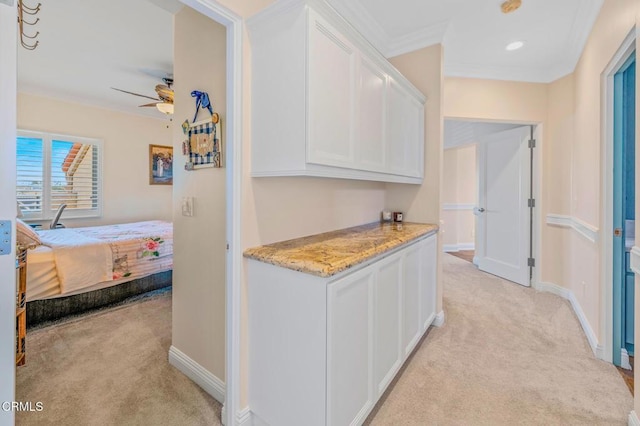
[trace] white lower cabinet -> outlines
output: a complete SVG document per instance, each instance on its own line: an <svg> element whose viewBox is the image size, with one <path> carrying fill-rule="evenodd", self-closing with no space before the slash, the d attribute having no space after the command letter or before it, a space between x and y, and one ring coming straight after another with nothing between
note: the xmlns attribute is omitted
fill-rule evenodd
<svg viewBox="0 0 640 426"><path fill-rule="evenodd" d="M373 323L373 285L376 271L371 268L365 268L328 286L328 295L327 318L328 322L327 357L328 372L327 383L327 416L329 425L345 425L352 424L354 420L366 415L373 405L372 376L374 328Z"/></svg>
<svg viewBox="0 0 640 426"><path fill-rule="evenodd" d="M341 426L362 424L435 317L436 295L436 234L413 242L354 271L343 273L338 277L322 278L278 267L249 259L249 406L254 417L254 425L310 425Z"/></svg>
<svg viewBox="0 0 640 426"><path fill-rule="evenodd" d="M395 375L401 365L401 345L399 332L401 325L401 288L400 284L402 277L402 257L399 253L381 260L374 284L374 349L376 356L374 360L374 383L376 396L382 394Z"/></svg>

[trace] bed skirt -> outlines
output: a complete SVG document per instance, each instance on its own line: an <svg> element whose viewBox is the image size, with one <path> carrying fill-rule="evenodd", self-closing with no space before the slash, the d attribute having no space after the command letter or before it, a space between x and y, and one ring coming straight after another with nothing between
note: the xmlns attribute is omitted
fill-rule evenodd
<svg viewBox="0 0 640 426"><path fill-rule="evenodd" d="M169 270L110 287L70 296L27 302L27 326L32 327L47 322L54 321L72 315L76 315L121 302L131 297L170 286L172 282L172 271Z"/></svg>

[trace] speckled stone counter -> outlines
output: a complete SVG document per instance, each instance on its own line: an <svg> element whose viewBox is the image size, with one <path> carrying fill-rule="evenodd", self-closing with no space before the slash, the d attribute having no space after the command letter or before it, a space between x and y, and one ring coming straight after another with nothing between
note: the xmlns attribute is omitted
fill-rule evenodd
<svg viewBox="0 0 640 426"><path fill-rule="evenodd" d="M438 226L433 224L405 223L376 223L368 224L276 243L248 249L243 253L245 257L282 267L322 277L329 277L384 253L394 249L421 237L437 232Z"/></svg>

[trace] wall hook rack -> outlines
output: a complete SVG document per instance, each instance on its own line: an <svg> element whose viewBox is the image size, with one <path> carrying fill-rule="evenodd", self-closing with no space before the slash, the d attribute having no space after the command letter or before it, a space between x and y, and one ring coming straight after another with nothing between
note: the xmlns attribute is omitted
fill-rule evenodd
<svg viewBox="0 0 640 426"><path fill-rule="evenodd" d="M40 31L36 31L35 35L29 35L25 33L24 25L33 26L39 22L40 18L36 17L35 21L32 22L25 20L25 16L36 16L40 12L41 6L39 2L35 8L24 5L23 0L18 0L17 4L18 12L18 16L17 16L20 34L20 42L23 48L30 50L35 50L39 44L39 40L31 41L38 37Z"/></svg>

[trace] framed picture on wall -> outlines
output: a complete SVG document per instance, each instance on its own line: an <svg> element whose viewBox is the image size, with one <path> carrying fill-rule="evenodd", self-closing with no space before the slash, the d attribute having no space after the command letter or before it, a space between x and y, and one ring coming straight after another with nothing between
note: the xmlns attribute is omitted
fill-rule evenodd
<svg viewBox="0 0 640 426"><path fill-rule="evenodd" d="M149 148L149 185L172 185L173 181L173 148L169 146L154 145L150 143Z"/></svg>

